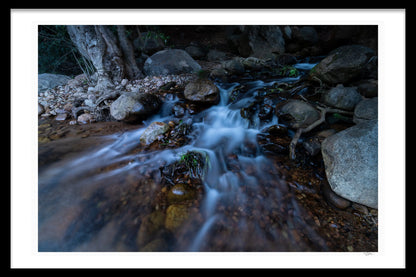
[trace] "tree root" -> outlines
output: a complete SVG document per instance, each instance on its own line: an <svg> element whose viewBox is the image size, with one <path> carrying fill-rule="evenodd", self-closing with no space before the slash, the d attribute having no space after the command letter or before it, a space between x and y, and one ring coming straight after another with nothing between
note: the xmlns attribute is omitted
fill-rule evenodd
<svg viewBox="0 0 416 277"><path fill-rule="evenodd" d="M296 146L299 139L302 134L308 132L312 130L321 124L325 122L325 118L327 113L337 113L351 115L354 113L342 110L327 107L323 107L317 106L316 108L321 111L320 112L320 118L305 128L298 128L296 132L290 143L289 148L289 155L292 160L296 159L295 150Z"/></svg>
<svg viewBox="0 0 416 277"><path fill-rule="evenodd" d="M98 113L102 111L103 109L107 109L108 107L108 105L107 105L103 107L99 107L99 106L103 101L106 105L105 101L109 99L113 99L117 98L120 94L120 92L118 91L111 91L98 98L97 100L94 105L95 106L84 106L76 107L72 109L72 115L74 119L76 119L78 115L79 112L83 110L86 110L92 113Z"/></svg>
<svg viewBox="0 0 416 277"><path fill-rule="evenodd" d="M114 99L118 97L119 95L120 97L120 91L111 91L98 98L97 101L95 103L95 107L97 107L104 101L110 99Z"/></svg>

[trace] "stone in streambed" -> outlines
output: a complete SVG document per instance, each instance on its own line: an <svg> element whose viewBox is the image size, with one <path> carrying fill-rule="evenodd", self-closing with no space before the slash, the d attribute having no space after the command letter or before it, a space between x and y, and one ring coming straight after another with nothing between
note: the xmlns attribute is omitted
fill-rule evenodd
<svg viewBox="0 0 416 277"><path fill-rule="evenodd" d="M200 78L187 84L184 91L184 95L186 99L190 101L208 104L216 104L220 101L219 90L218 88L210 79Z"/></svg>
<svg viewBox="0 0 416 277"><path fill-rule="evenodd" d="M153 122L146 128L140 137L140 143L143 145L149 145L153 143L154 141L158 140L159 136L164 134L169 131L170 128L168 124L161 122Z"/></svg>
<svg viewBox="0 0 416 277"><path fill-rule="evenodd" d="M139 229L137 236L137 243L139 247L144 245L150 241L155 237L156 233L160 231L163 228L165 219L165 214L161 211L155 211L145 217L142 222Z"/></svg>
<svg viewBox="0 0 416 277"><path fill-rule="evenodd" d="M364 99L357 104L354 110L353 122L357 124L366 121L376 119L378 118L378 97L368 99Z"/></svg>
<svg viewBox="0 0 416 277"><path fill-rule="evenodd" d="M277 114L281 120L285 122L290 128L298 129L299 128L305 128L316 121L320 118L320 113L311 105L303 101L299 100L290 100L279 109L275 109L277 110Z"/></svg>
<svg viewBox="0 0 416 277"><path fill-rule="evenodd" d="M190 214L189 208L185 205L179 204L173 204L168 207L166 211L165 228L171 231L174 231L178 229L188 218Z"/></svg>
<svg viewBox="0 0 416 277"><path fill-rule="evenodd" d="M330 136L322 142L321 149L328 181L333 191L340 196L354 202L376 209L378 208L378 120L370 120L366 122L363 122Z"/></svg>
<svg viewBox="0 0 416 277"><path fill-rule="evenodd" d="M116 100L111 104L110 109L111 116L118 120L131 123L146 118L146 117L155 113L158 111L162 103L158 96L150 93L133 93L125 92Z"/></svg>
<svg viewBox="0 0 416 277"><path fill-rule="evenodd" d="M362 100L362 96L358 92L355 87L345 87L341 84L340 84L326 92L322 96L322 101L326 104L333 107L344 110L352 111L358 103Z"/></svg>
<svg viewBox="0 0 416 277"><path fill-rule="evenodd" d="M172 204L177 203L184 202L182 201L192 200L196 198L197 194L195 189L188 186L184 184L177 184L171 188L168 193L167 198L168 202Z"/></svg>

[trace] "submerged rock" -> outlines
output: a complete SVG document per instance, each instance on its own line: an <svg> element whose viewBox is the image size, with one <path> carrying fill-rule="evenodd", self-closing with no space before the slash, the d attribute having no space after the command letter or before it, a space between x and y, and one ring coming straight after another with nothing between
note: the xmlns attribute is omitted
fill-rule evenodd
<svg viewBox="0 0 416 277"><path fill-rule="evenodd" d="M178 204L173 204L168 207L166 211L165 228L171 231L174 231L178 229L188 218L190 214L189 209L186 205Z"/></svg>
<svg viewBox="0 0 416 277"><path fill-rule="evenodd" d="M330 136L322 142L321 149L328 181L333 191L342 197L354 202L362 204L372 208L378 208L378 120L371 120L366 122L361 123Z"/></svg>
<svg viewBox="0 0 416 277"><path fill-rule="evenodd" d="M171 188L168 193L167 198L168 202L172 204L176 203L180 203L188 200L192 200L196 198L197 194L195 189L185 184L177 184Z"/></svg>

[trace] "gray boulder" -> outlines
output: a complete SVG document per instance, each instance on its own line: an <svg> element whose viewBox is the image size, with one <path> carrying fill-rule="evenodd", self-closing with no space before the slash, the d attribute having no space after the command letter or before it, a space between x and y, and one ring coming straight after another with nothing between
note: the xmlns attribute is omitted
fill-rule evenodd
<svg viewBox="0 0 416 277"><path fill-rule="evenodd" d="M120 120L126 122L134 122L145 118L153 114L158 111L161 105L161 101L156 95L149 93L133 93L125 92L111 104L110 109L111 116L113 116L116 120Z"/></svg>
<svg viewBox="0 0 416 277"><path fill-rule="evenodd" d="M357 78L365 76L370 71L375 71L370 69L368 65L373 65L372 61L376 61L376 53L371 49L367 47L359 45L348 45L337 48L333 51L310 71L310 77L315 76L325 83L334 84L342 83L345 84L350 82Z"/></svg>
<svg viewBox="0 0 416 277"><path fill-rule="evenodd" d="M184 96L187 100L209 104L216 104L220 101L219 91L218 87L209 79L197 79L194 81L192 81L186 85L184 92Z"/></svg>
<svg viewBox="0 0 416 277"><path fill-rule="evenodd" d="M201 66L185 51L180 49L168 49L157 52L145 60L143 69L147 76L160 76L173 75L185 73L192 73L196 71L201 70Z"/></svg>
<svg viewBox="0 0 416 277"><path fill-rule="evenodd" d="M321 147L327 178L332 190L340 196L351 201L373 208L378 208L378 120L371 120L356 125L330 136L323 141Z"/></svg>
<svg viewBox="0 0 416 277"><path fill-rule="evenodd" d="M326 104L333 107L344 110L352 111L358 103L362 100L362 96L358 92L355 87L345 87L341 84L340 84L326 92L322 96L322 101Z"/></svg>
<svg viewBox="0 0 416 277"><path fill-rule="evenodd" d="M357 124L366 121L376 119L378 118L378 97L368 99L364 99L358 103L354 110L353 122Z"/></svg>
<svg viewBox="0 0 416 277"><path fill-rule="evenodd" d="M250 26L245 26L248 30L247 29L249 43L248 43L252 51L251 56L264 59L270 58L274 56L274 54L281 54L285 52L285 42L281 31L279 26L269 25L262 25L254 26L248 25Z"/></svg>
<svg viewBox="0 0 416 277"><path fill-rule="evenodd" d="M251 56L263 59L273 58L277 54L281 54L285 52L285 41L280 27L276 25L242 25L235 28L232 35L228 36L229 43L234 46L238 52L240 56L245 57Z"/></svg>
<svg viewBox="0 0 416 277"><path fill-rule="evenodd" d="M38 74L38 94L43 92L47 90L47 89L51 89L61 85L65 85L71 79L69 76L58 74L42 73L44 74Z"/></svg>
<svg viewBox="0 0 416 277"><path fill-rule="evenodd" d="M320 118L320 113L311 105L303 101L299 100L290 100L279 109L277 111L279 118L292 128L298 129L299 128L304 128L308 126Z"/></svg>

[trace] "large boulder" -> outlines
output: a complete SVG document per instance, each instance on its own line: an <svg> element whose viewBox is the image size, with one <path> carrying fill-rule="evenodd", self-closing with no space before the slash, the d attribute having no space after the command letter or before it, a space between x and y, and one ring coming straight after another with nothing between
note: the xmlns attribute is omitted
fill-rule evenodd
<svg viewBox="0 0 416 277"><path fill-rule="evenodd" d="M157 112L162 104L158 96L150 93L133 93L125 92L116 100L111 104L110 109L111 116L118 120L126 122L135 122L139 120L143 119Z"/></svg>
<svg viewBox="0 0 416 277"><path fill-rule="evenodd" d="M203 78L199 78L194 81L192 81L186 85L184 92L184 97L190 101L203 103L208 104L217 104L220 98L219 94L219 90L217 86L209 79Z"/></svg>
<svg viewBox="0 0 416 277"><path fill-rule="evenodd" d="M316 76L318 78L322 81L329 84L346 84L353 81L358 78L368 75L370 71L375 71L377 60L375 51L367 47L359 45L348 45L337 48L333 51L310 71L310 77Z"/></svg>
<svg viewBox="0 0 416 277"><path fill-rule="evenodd" d="M42 73L44 74L38 74L38 93L41 93L47 90L47 89L51 89L61 85L65 85L71 79L69 76L58 74Z"/></svg>
<svg viewBox="0 0 416 277"><path fill-rule="evenodd" d="M251 56L263 59L273 58L277 54L281 54L285 52L285 43L282 32L279 26L275 25L247 25L235 27L232 34L227 37L232 45L234 45L240 56L246 57Z"/></svg>
<svg viewBox="0 0 416 277"><path fill-rule="evenodd" d="M149 76L158 76L175 75L185 73L192 73L196 71L201 70L201 66L185 51L180 49L168 49L157 52L148 58L145 62L143 70Z"/></svg>
<svg viewBox="0 0 416 277"><path fill-rule="evenodd" d="M332 190L340 196L354 202L365 205L372 208L378 208L378 120L371 120L356 125L330 136L323 141L321 147L327 178Z"/></svg>

